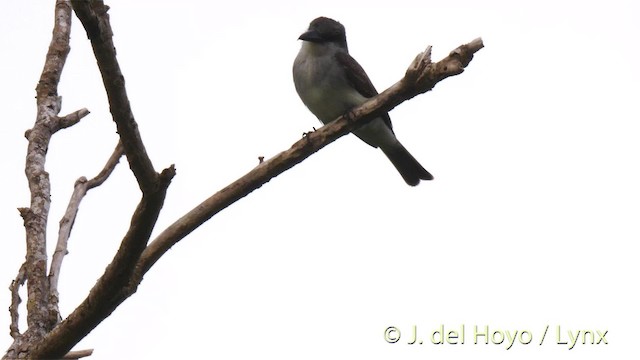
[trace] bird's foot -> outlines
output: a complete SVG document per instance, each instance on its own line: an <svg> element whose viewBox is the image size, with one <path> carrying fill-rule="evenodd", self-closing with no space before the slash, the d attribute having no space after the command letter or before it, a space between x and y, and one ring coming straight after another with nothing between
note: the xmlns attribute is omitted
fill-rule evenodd
<svg viewBox="0 0 640 360"><path fill-rule="evenodd" d="M351 123L355 121L356 117L356 115L354 111L353 110L349 110L344 116L345 116L349 123Z"/></svg>
<svg viewBox="0 0 640 360"><path fill-rule="evenodd" d="M317 130L315 127L311 127L313 128L313 131L305 132L303 132L302 137L302 138L306 138L309 135Z"/></svg>

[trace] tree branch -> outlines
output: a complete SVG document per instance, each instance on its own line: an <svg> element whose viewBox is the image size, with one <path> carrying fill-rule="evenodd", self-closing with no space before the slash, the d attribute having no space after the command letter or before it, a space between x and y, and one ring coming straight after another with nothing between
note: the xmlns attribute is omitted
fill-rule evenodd
<svg viewBox="0 0 640 360"><path fill-rule="evenodd" d="M63 360L73 360L85 357L91 356L93 353L93 349L87 349L85 350L71 351L62 357Z"/></svg>
<svg viewBox="0 0 640 360"><path fill-rule="evenodd" d="M58 314L49 314L47 306L48 300L48 283L46 277L47 256L46 251L46 230L50 204L50 184L48 174L45 170L45 161L51 136L60 128L60 120L57 116L60 111L61 99L57 93L57 88L66 59L70 50L69 43L71 20L71 9L69 3L63 0L57 0L55 10L55 23L51 42L47 53L43 71L36 89L37 97L37 117L34 127L27 133L29 141L26 160L25 173L27 177L31 195L31 203L28 209L21 209L21 214L24 220L27 236L27 253L26 258L28 299L27 308L27 320L29 331L36 332L42 337L54 324Z"/></svg>
<svg viewBox="0 0 640 360"><path fill-rule="evenodd" d="M73 192L66 211L60 222L57 245L53 255L49 273L50 293L50 304L57 312L58 300L58 293L57 289L60 272L64 256L68 253L67 246L71 231L76 218L81 201L89 190L100 185L108 178L115 168L123 154L123 149L121 143L119 142L104 167L97 176L90 180L88 180L84 177L79 178L75 183Z"/></svg>
<svg viewBox="0 0 640 360"><path fill-rule="evenodd" d="M58 129L63 129L74 125L79 122L79 121L90 113L88 109L83 108L58 119Z"/></svg>
<svg viewBox="0 0 640 360"><path fill-rule="evenodd" d="M56 324L59 314L49 308L49 284L47 277L46 231L50 205L50 186L49 175L45 170L46 157L51 137L57 131L77 123L87 112L83 109L62 118L58 117L61 107L61 99L58 95L58 86L63 68L70 50L69 43L71 24L71 8L69 2L64 0L56 0L54 15L54 24L51 41L47 52L42 72L36 88L36 98L37 114L34 126L25 132L28 142L25 170L30 192L30 207L18 209L23 219L26 233L26 256L25 263L12 286L11 332L14 340L3 358L15 358L29 353L30 347L44 337ZM19 333L17 321L19 297L17 291L25 276L27 281L27 329L23 334Z"/></svg>
<svg viewBox="0 0 640 360"><path fill-rule="evenodd" d="M20 333L19 328L19 304L21 303L21 299L19 294L19 290L26 280L26 263L23 263L20 268L16 277L11 283L9 288L11 292L11 304L9 308L10 316L11 317L10 332L11 337L15 339L19 337Z"/></svg>
<svg viewBox="0 0 640 360"><path fill-rule="evenodd" d="M169 226L152 241L142 255L136 274L141 278L162 255L183 238L217 213L250 193L281 173L301 162L315 152L356 128L375 118L381 113L389 111L401 103L419 94L430 90L440 81L451 76L460 74L473 58L473 54L483 47L482 39L478 38L467 44L463 45L454 50L444 59L434 64L430 61L431 50L430 46L416 57L407 70L405 77L385 91L327 125L311 133L307 133L304 138L293 144L291 148L260 164L244 176L216 193Z"/></svg>
<svg viewBox="0 0 640 360"><path fill-rule="evenodd" d="M108 7L101 1L71 0L75 13L82 23L91 42L106 91L111 112L126 155L131 169L138 182L140 189L145 193L154 190L158 183L158 174L155 170L145 148L131 109L125 86L125 82L116 57L116 51L112 38L113 34L109 20Z"/></svg>

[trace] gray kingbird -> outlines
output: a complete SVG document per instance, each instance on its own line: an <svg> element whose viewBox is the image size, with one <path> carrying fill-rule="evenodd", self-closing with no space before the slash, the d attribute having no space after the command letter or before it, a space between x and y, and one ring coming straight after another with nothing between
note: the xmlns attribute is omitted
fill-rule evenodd
<svg viewBox="0 0 640 360"><path fill-rule="evenodd" d="M308 108L322 123L326 124L336 119L354 107L363 103L378 93L368 76L358 62L349 55L347 46L345 29L343 25L331 18L319 17L312 21L307 31L300 35L299 40L304 40L293 65L293 77L296 90L302 101ZM395 136L389 115L385 114L352 132L370 146L381 149L401 175L407 184L415 186L422 180L432 180L433 176L408 152Z"/></svg>

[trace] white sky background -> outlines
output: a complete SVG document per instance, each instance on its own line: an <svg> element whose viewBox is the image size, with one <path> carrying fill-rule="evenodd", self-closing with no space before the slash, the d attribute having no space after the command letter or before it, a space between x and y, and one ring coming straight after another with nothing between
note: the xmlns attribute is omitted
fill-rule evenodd
<svg viewBox="0 0 640 360"><path fill-rule="evenodd" d="M215 358L346 359L450 359L629 358L636 353L639 315L637 286L640 204L640 151L638 43L640 6L633 1L438 2L434 1L350 2L341 1L293 2L111 1L111 17L119 59L134 112L149 153L158 171L175 162L178 173L170 188L156 234L208 196L257 165L257 156L272 157L319 124L296 96L290 68L301 44L296 40L313 18L324 14L345 24L350 49L381 92L400 78L413 57L431 43L435 61L459 45L481 36L486 44L463 74L443 81L433 91L401 105L390 113L399 139L436 178L415 188L407 187L386 158L351 135L341 139L224 211L174 247L147 275L138 290L76 348L96 348L92 359ZM6 2L0 16L2 130L0 136L3 171L1 194L0 286L8 287L24 257L24 230L16 207L28 206L28 189L23 170L27 143L22 134L35 122L35 90L51 35L54 0ZM80 22L73 18L72 48L60 85L64 114L86 107L92 115L54 136L46 163L53 184L48 246L53 249L60 220L77 177L97 175L118 140L93 55ZM82 301L117 249L140 193L124 160L110 179L85 197L72 234L60 284L62 312L66 316ZM473 325L504 331L527 330L534 336L530 345L473 345ZM557 325L562 327L561 341L568 341L567 330L607 330L608 345L557 345ZM428 335L442 324L449 330L466 326L465 345L432 345ZM404 332L397 344L385 343L382 331L393 324ZM8 311L0 317L2 351L10 344ZM424 345L408 345L412 325L416 324ZM0 309L8 309L11 294L0 291ZM543 346L537 345L547 324L551 327Z"/></svg>

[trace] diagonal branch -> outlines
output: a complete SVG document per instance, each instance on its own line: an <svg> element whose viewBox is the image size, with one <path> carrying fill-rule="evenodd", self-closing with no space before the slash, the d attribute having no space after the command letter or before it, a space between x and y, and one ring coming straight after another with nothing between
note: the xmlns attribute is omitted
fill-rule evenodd
<svg viewBox="0 0 640 360"><path fill-rule="evenodd" d="M126 155L131 169L138 182L140 189L145 193L154 190L158 183L158 174L155 170L143 144L138 128L133 115L125 87L125 82L116 57L116 51L112 38L113 34L109 20L108 7L101 1L72 0L73 9L83 25L91 42L106 91L111 112Z"/></svg>
<svg viewBox="0 0 640 360"><path fill-rule="evenodd" d="M123 150L122 146L119 142L104 167L97 176L90 180L88 180L84 177L79 178L75 183L73 192L66 211L63 217L60 221L60 224L56 249L52 257L52 261L49 273L51 305L57 309L58 293L57 289L63 258L68 253L67 246L73 225L75 221L80 204L87 191L102 184L108 178L115 168L123 154Z"/></svg>
<svg viewBox="0 0 640 360"><path fill-rule="evenodd" d="M103 168L100 173L93 178L87 181L87 191L101 185L108 178L115 168L124 152L123 146L121 142L118 142L112 154Z"/></svg>
<svg viewBox="0 0 640 360"><path fill-rule="evenodd" d="M137 273L140 278L162 255L183 238L217 213L250 193L281 173L301 162L315 152L382 113L389 111L401 103L419 94L430 90L440 81L448 77L460 74L473 58L473 54L483 47L483 41L479 38L454 50L444 59L436 63L431 63L429 46L425 52L419 54L407 70L405 77L385 91L315 132L309 133L302 139L293 144L291 148L260 164L241 178L211 196L175 222L156 237L149 245L141 257Z"/></svg>

